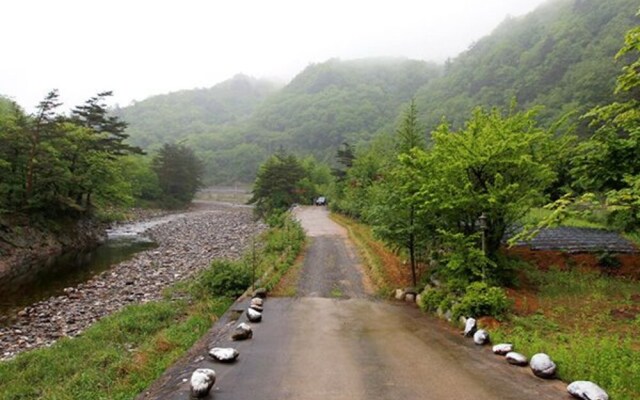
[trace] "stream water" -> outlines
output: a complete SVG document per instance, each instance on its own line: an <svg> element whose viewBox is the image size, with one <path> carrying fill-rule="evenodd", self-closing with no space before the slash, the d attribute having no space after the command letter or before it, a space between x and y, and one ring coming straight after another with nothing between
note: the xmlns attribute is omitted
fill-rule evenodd
<svg viewBox="0 0 640 400"><path fill-rule="evenodd" d="M150 228L177 219L181 214L175 214L142 222L138 222L119 225L107 231L107 240L95 248L87 250L67 253L54 257L42 262L25 266L11 277L0 282L0 322L4 319L10 319L21 309L34 303L63 293L64 288L75 286L110 268L111 266L131 258L138 252L157 246L146 233Z"/></svg>

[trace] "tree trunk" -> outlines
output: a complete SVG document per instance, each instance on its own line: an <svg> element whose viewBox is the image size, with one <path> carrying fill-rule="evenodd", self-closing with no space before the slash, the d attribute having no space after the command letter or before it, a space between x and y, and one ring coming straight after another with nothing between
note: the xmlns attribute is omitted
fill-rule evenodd
<svg viewBox="0 0 640 400"><path fill-rule="evenodd" d="M415 217L414 218L415 211L414 206L411 206L410 211L410 227L409 246L410 260L412 276L412 284L414 288L417 286L416 268L415 253L415 245L416 247L415 238L415 234L413 229L414 225L414 221Z"/></svg>

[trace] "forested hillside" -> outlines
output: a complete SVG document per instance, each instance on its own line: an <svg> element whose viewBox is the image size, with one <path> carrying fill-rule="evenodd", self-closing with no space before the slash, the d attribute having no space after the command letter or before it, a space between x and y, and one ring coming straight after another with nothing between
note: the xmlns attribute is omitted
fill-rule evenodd
<svg viewBox="0 0 640 400"><path fill-rule="evenodd" d="M539 118L547 125L568 111L580 115L595 105L610 102L613 94L611 89L623 63L614 61L614 56L622 44L624 33L637 23L638 2L634 0L554 0L545 4L526 16L506 20L490 35L470 46L469 50L446 64L444 77L421 88L417 96L418 106L428 128L433 129L441 120L443 116L455 124L460 124L473 108L479 105L490 106L506 106L515 98L523 109L536 105L544 105Z"/></svg>
<svg viewBox="0 0 640 400"><path fill-rule="evenodd" d="M324 150L334 149L346 140L353 142L370 139L375 132L386 126L392 126L401 106L413 96L418 88L438 77L441 69L434 64L412 60L390 59L370 59L350 61L342 61L335 59L322 63L309 66L279 93L270 98L259 107L252 121L259 129L276 134L286 140L281 143L295 150L322 154Z"/></svg>
<svg viewBox="0 0 640 400"><path fill-rule="evenodd" d="M343 141L366 141L385 126L392 127L401 106L413 96L418 88L438 76L441 69L434 64L404 59L370 59L350 61L330 60L324 63L310 65L281 90L268 96L267 84L244 77L238 77L207 90L185 91L151 98L117 112L131 125L127 132L132 136L132 142L146 148L163 142L184 140L197 151L205 166L205 182L210 183L248 182L253 180L258 167L271 153L282 147L301 153L313 153L323 159L329 159ZM221 113L206 104L228 108ZM248 91L252 98L243 100ZM251 116L247 117L252 111L249 105L256 108Z"/></svg>
<svg viewBox="0 0 640 400"><path fill-rule="evenodd" d="M115 110L116 115L121 118L129 124L127 132L131 135L131 142L145 148L167 142L178 141L191 134L211 133L219 130L221 126L238 123L250 116L260 102L278 89L278 85L268 81L256 79L240 74L228 80L206 89L184 90L168 94L154 96L129 106Z"/></svg>
<svg viewBox="0 0 640 400"><path fill-rule="evenodd" d="M352 144L367 143L379 132L393 132L399 111L413 96L426 132L430 132L446 117L456 128L478 105L507 107L514 99L523 111L537 105L544 106L536 118L547 127L569 112L575 121L594 105L610 103L614 97L611 88L625 60L613 60L625 34L636 22L637 0L552 0L525 16L507 19L490 35L471 45L470 49L441 66L421 61L398 59L333 60L309 66L282 89L276 91L272 84L240 76L211 88L180 92L154 97L117 111L130 125L128 131L133 143L148 149L166 142L183 140L197 151L205 164L205 183L251 182L261 162L281 147L299 154L313 154L322 161L332 162L337 146L346 141ZM589 135L586 120L581 120L578 131L585 137Z"/></svg>

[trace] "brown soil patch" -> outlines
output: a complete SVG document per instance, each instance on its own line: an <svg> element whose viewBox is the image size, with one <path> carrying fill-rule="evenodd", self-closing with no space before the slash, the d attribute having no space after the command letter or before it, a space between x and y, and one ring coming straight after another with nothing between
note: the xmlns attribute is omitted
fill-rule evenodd
<svg viewBox="0 0 640 400"><path fill-rule="evenodd" d="M499 321L492 317L485 316L478 319L477 324L480 328L489 330L490 331L496 330L501 324Z"/></svg>
<svg viewBox="0 0 640 400"><path fill-rule="evenodd" d="M640 254L611 254L619 263L620 267L608 267L600 265L598 258L598 254L592 253L577 253L571 254L560 251L544 250L531 250L529 247L520 246L503 250L508 255L518 257L532 264L545 271L553 267L564 269L571 269L576 268L601 272L605 272L611 275L628 277L633 279L640 280Z"/></svg>
<svg viewBox="0 0 640 400"><path fill-rule="evenodd" d="M517 291L510 288L506 288L507 295L513 302L513 309L515 314L523 316L533 314L539 309L540 305L536 294L528 290L519 290Z"/></svg>

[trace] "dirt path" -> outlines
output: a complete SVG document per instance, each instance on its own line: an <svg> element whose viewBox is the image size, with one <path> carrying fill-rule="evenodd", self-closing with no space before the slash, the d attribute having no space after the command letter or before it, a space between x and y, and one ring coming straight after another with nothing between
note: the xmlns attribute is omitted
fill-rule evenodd
<svg viewBox="0 0 640 400"><path fill-rule="evenodd" d="M366 275L362 274L358 261L341 228L328 219L326 211L320 208L303 208L295 212L312 239L303 269L299 286L301 298L267 299L262 323L253 324L254 338L244 342L229 342L229 331L236 323L222 320L185 360L171 370L141 398L187 399L189 387L185 380L196 367L213 367L219 377L208 399L244 400L258 397L264 400L302 399L308 400L343 399L430 399L437 400L492 399L521 400L569 398L562 383L557 381L544 381L533 376L528 369L511 366L501 357L493 355L489 348L476 346L439 320L422 314L417 308L406 304L377 301L367 296ZM202 357L206 348L213 345L237 347L241 355L235 364L222 366ZM336 286L344 290L345 296L334 296L331 292ZM242 310L249 301L245 300L235 306Z"/></svg>

